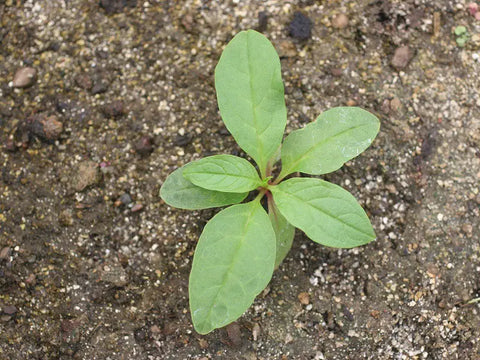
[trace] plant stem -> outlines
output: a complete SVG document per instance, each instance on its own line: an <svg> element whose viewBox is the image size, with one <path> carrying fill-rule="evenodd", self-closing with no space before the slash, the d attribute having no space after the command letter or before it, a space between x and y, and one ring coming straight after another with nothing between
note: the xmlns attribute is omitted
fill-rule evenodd
<svg viewBox="0 0 480 360"><path fill-rule="evenodd" d="M255 201L260 201L263 197L267 191L266 189L262 188L259 192L259 193L254 200Z"/></svg>
<svg viewBox="0 0 480 360"><path fill-rule="evenodd" d="M272 165L270 161L267 164L266 168L265 177L271 176L272 170Z"/></svg>
<svg viewBox="0 0 480 360"><path fill-rule="evenodd" d="M260 174L261 179L263 179L267 176L266 173L263 168L259 166Z"/></svg>
<svg viewBox="0 0 480 360"><path fill-rule="evenodd" d="M268 208L269 213L273 213L274 216L276 221L278 221L277 218L277 214L276 207L274 202L273 197L270 191L267 191L266 194L267 198L267 202Z"/></svg>

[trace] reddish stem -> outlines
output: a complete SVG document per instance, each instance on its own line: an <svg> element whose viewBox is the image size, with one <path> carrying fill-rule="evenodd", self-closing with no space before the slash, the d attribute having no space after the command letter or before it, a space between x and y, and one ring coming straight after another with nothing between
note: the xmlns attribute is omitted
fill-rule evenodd
<svg viewBox="0 0 480 360"><path fill-rule="evenodd" d="M273 213L276 222L278 222L276 207L274 201L273 197L270 191L267 191L266 194L269 213Z"/></svg>

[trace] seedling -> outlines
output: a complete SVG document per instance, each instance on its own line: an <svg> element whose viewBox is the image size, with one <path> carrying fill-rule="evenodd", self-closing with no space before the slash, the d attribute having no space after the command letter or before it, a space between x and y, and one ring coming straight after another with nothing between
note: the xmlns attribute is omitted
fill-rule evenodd
<svg viewBox="0 0 480 360"><path fill-rule="evenodd" d="M366 244L375 239L375 233L365 212L352 195L341 187L317 178L284 178L296 172L319 176L337 170L346 162L363 152L371 143L379 131L379 120L369 112L356 107L339 107L328 110L302 129L291 132L281 144L287 118L279 56L267 38L255 31L249 30L238 33L224 49L215 71L215 84L220 112L224 123L239 145L256 163L258 170L247 160L231 155L214 155L190 163L176 170L167 177L160 191L161 198L172 207L194 210L232 205L216 214L205 226L196 247L189 282L190 310L195 330L202 335L233 322L240 317L269 282L275 269L283 260L291 247L296 227L303 231L312 240L322 245L339 248L350 248ZM258 190L258 194L252 201L241 203L251 191ZM265 196L268 207L268 215L260 201ZM281 169L276 177L276 163L281 159Z"/></svg>
<svg viewBox="0 0 480 360"><path fill-rule="evenodd" d="M466 44L469 39L469 35L470 36L465 26L457 26L454 31L454 32L456 36L456 42L459 47L465 47Z"/></svg>

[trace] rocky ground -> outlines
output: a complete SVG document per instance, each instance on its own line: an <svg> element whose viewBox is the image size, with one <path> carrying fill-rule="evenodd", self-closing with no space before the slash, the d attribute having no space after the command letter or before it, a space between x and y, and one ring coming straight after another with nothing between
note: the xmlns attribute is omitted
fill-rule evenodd
<svg viewBox="0 0 480 360"><path fill-rule="evenodd" d="M360 0L223 1L177 0L0 0L0 335L0 359L480 359L480 281L480 99L480 13L469 2L444 0ZM326 178L353 192L371 216L378 238L374 243L352 250L335 250L312 243L298 230L293 249L268 286L245 315L229 327L202 337L193 331L188 310L187 285L193 251L202 227L215 211L188 212L169 208L157 196L163 180L175 168L202 156L220 153L243 155L226 130L218 114L212 73L224 46L238 31L251 28L261 31L273 42L281 57L289 119L288 132L313 120L320 112L336 105L358 105L380 116L382 129L371 149Z"/></svg>

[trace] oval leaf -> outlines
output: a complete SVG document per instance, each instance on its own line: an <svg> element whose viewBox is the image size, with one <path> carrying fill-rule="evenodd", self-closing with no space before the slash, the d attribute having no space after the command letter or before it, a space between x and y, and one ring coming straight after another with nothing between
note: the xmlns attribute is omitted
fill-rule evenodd
<svg viewBox="0 0 480 360"><path fill-rule="evenodd" d="M183 177L183 170L190 165L188 164L171 173L164 182L160 190L160 197L169 205L177 208L193 210L204 209L223 206L238 203L244 200L248 193L228 193L209 190L196 186Z"/></svg>
<svg viewBox="0 0 480 360"><path fill-rule="evenodd" d="M319 116L315 122L309 124L302 129L294 131L285 139L282 149L282 177L297 171L314 175L319 175L332 172L340 168L346 162L363 152L372 142L379 131L380 123L377 117L367 111L357 107L337 107L324 112Z"/></svg>
<svg viewBox="0 0 480 360"><path fill-rule="evenodd" d="M285 258L290 250L292 245L295 233L295 227L290 224L280 212L277 207L273 199L269 198L268 205L269 217L276 236L276 252L275 269L279 266Z"/></svg>
<svg viewBox="0 0 480 360"><path fill-rule="evenodd" d="M243 314L253 302L255 297L264 289L270 280L273 272L275 259L275 235L267 214L258 201L243 204L235 205L221 211L207 223L199 240L194 256L189 282L190 309L195 330L201 334L205 334L216 328L222 327L234 321Z"/></svg>
<svg viewBox="0 0 480 360"><path fill-rule="evenodd" d="M309 238L316 242L327 246L339 248L350 248L363 245L375 239L375 233L365 212L355 199L353 195L339 186L319 179L303 178L292 178L271 188L275 202L280 211L290 223L304 231Z"/></svg>
<svg viewBox="0 0 480 360"><path fill-rule="evenodd" d="M251 163L242 158L231 155L216 155L201 159L190 164L183 172L183 176L194 184L206 189L227 192L247 192L253 190L262 185L261 181L256 170Z"/></svg>
<svg viewBox="0 0 480 360"><path fill-rule="evenodd" d="M257 163L264 177L267 162L274 154L281 142L286 124L286 110L281 72L280 60L273 46L265 36L253 30L249 30L238 33L225 48L215 70L215 84L220 112L225 125L241 148L247 152Z"/></svg>

